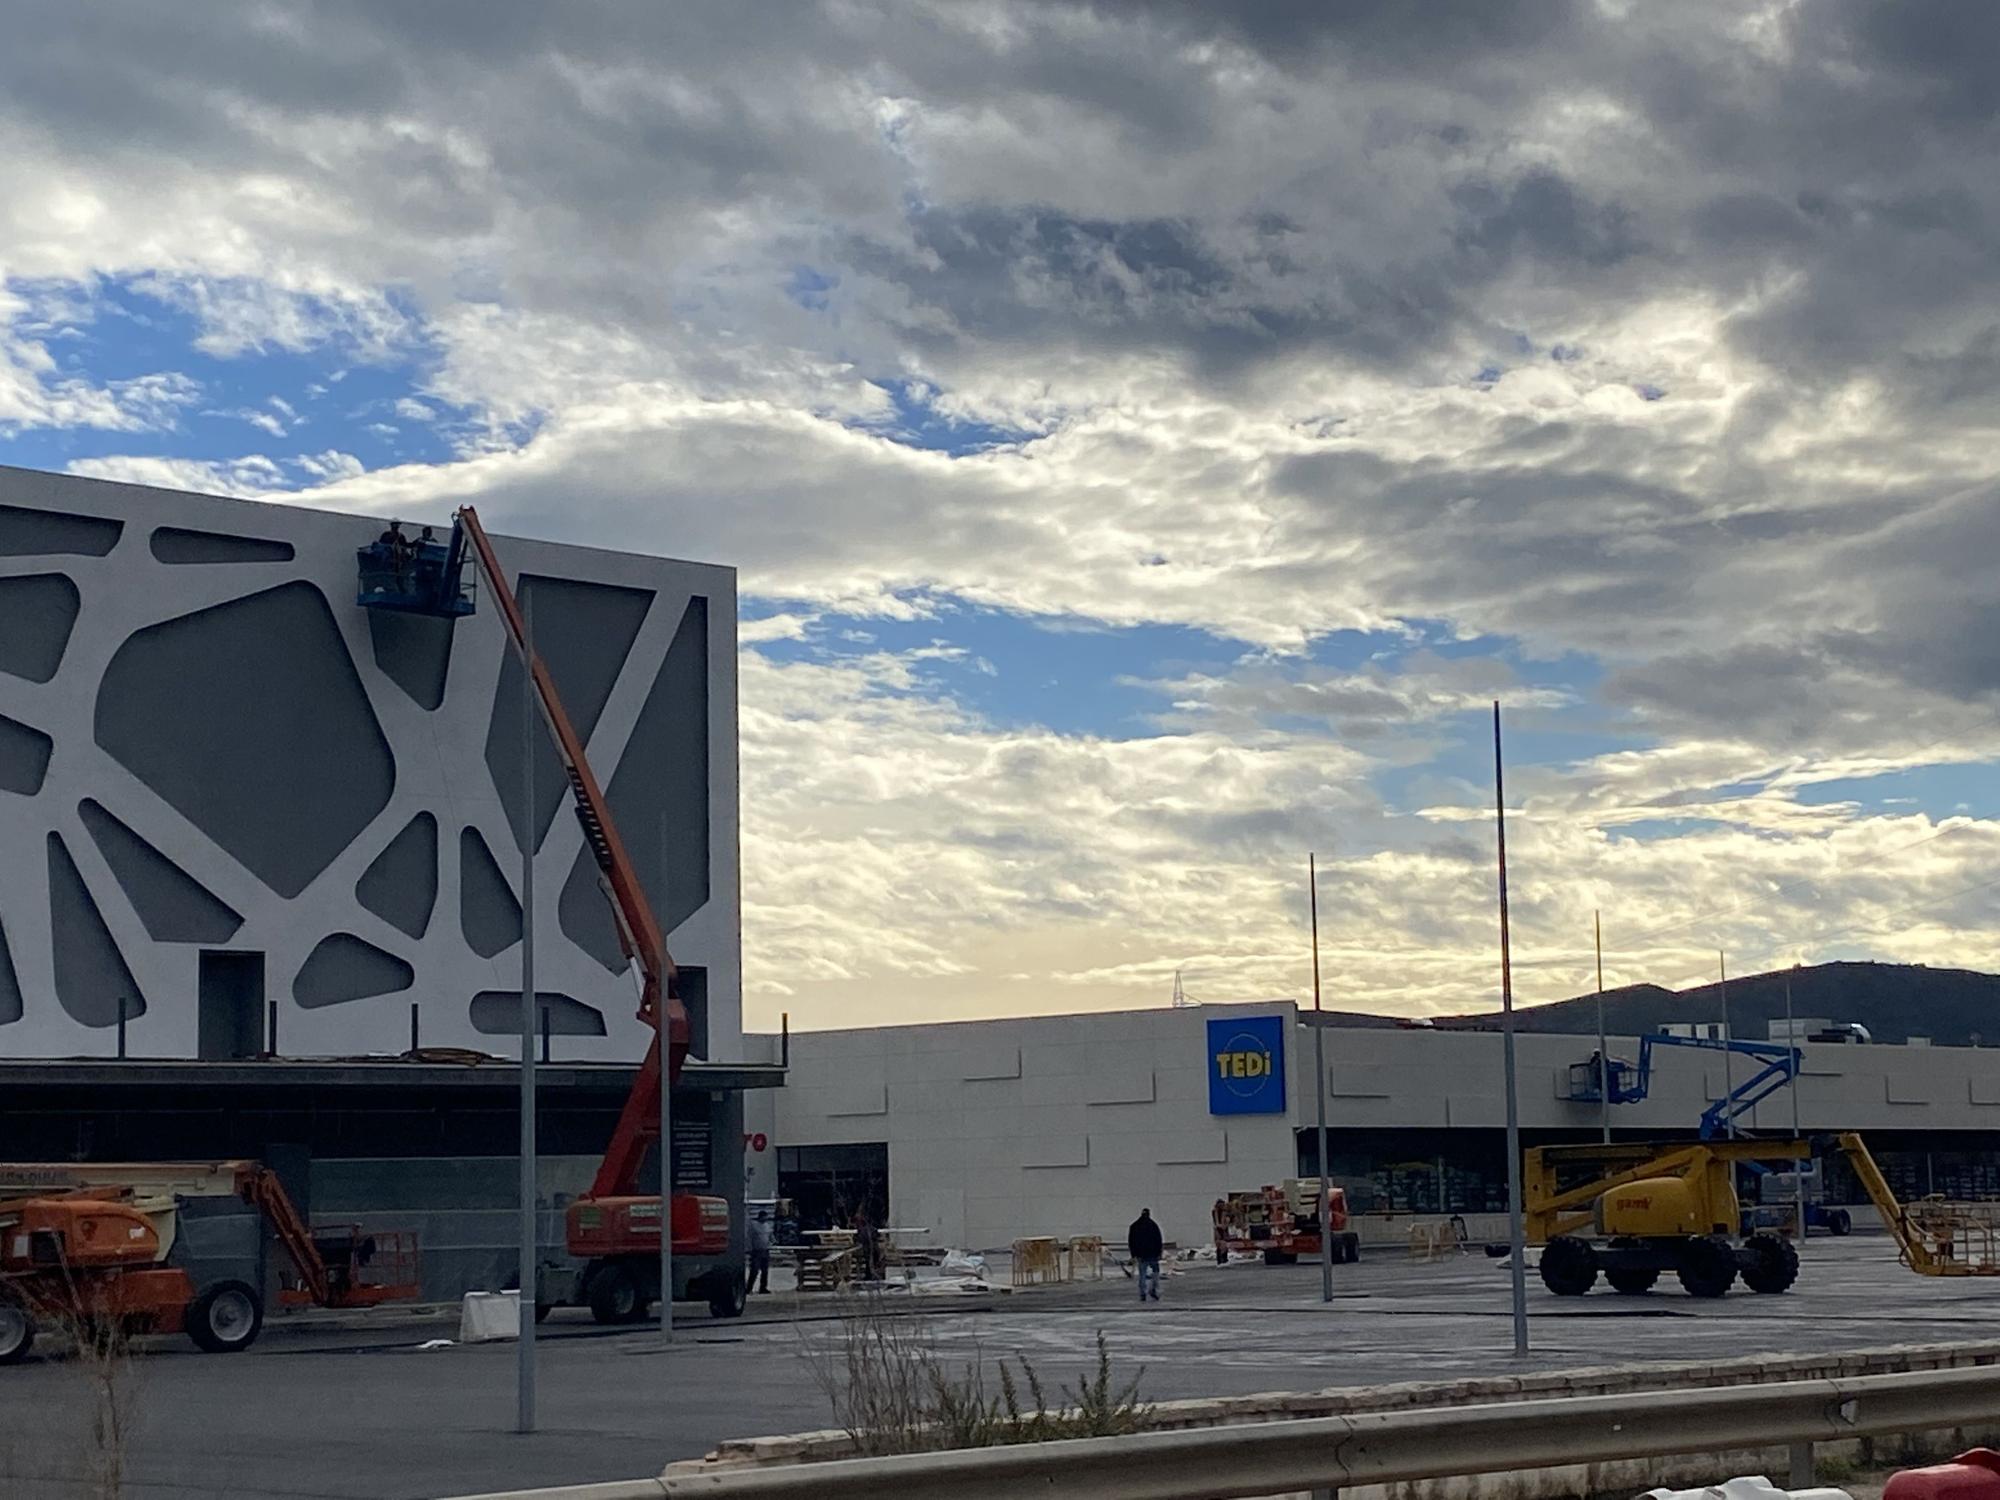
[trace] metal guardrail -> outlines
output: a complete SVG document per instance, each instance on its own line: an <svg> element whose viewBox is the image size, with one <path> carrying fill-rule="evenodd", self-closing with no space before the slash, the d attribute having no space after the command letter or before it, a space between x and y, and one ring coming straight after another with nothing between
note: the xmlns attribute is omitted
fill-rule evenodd
<svg viewBox="0 0 2000 1500"><path fill-rule="evenodd" d="M1028 1493L1046 1500L1217 1500L1649 1457L1792 1445L1795 1468L1812 1443L1946 1428L2000 1426L2000 1366L1377 1413L955 1451L757 1468L719 1468L709 1473L475 1497L482 1500L875 1500L1011 1500Z"/></svg>

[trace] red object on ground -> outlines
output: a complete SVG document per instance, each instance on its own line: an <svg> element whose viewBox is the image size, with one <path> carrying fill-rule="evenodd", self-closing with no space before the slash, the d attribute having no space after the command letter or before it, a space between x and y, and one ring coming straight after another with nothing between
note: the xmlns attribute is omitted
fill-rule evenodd
<svg viewBox="0 0 2000 1500"><path fill-rule="evenodd" d="M1888 1480L1883 1492L1883 1500L2000 1500L2000 1454L1989 1448L1977 1448L1961 1454L1945 1464L1899 1471Z"/></svg>

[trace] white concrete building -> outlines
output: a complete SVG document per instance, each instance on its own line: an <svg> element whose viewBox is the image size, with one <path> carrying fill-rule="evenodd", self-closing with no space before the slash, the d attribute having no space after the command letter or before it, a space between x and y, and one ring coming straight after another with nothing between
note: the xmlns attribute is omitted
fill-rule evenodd
<svg viewBox="0 0 2000 1500"><path fill-rule="evenodd" d="M0 849L0 1058L112 1056L122 1016L131 1057L230 1061L273 1049L298 1057L400 1052L410 1044L415 1003L423 1045L503 1050L518 1026L523 735L519 669L489 604L458 620L391 614L356 603L356 550L382 531L382 520L0 467ZM728 568L497 536L494 541L611 803L680 971L701 1057L734 1059L740 1044L735 572ZM633 1062L649 1041L557 760L535 726L538 990L563 1057ZM410 521L449 533L449 513Z"/></svg>
<svg viewBox="0 0 2000 1500"><path fill-rule="evenodd" d="M788 1087L748 1099L750 1195L797 1195L808 1211L826 1196L883 1190L892 1223L929 1228L932 1243L994 1248L1025 1234L1119 1233L1143 1204L1180 1243L1206 1242L1214 1198L1315 1169L1311 1014L1282 1003L1153 1010L792 1034ZM1504 1207L1502 1038L1495 1032L1329 1027L1326 1042L1331 1171L1359 1207L1486 1213ZM1803 1130L1863 1129L1885 1156L1992 1160L2000 1139L2000 1050L1807 1044L1798 1100ZM1594 1037L1524 1033L1518 1038L1522 1124L1528 1142L1589 1138L1599 1127L1598 1105L1571 1102L1569 1068L1594 1053ZM1647 1099L1613 1108L1614 1128L1622 1138L1692 1136L1704 1107L1728 1092L1722 1053L1661 1049ZM1233 1113L1213 1041L1268 1016L1283 1035L1283 1098L1268 1113ZM1759 1107L1753 1126L1770 1133L1790 1131L1791 1099L1782 1089ZM1635 1057L1637 1039L1614 1038L1613 1056ZM1735 1082L1755 1065L1734 1058Z"/></svg>

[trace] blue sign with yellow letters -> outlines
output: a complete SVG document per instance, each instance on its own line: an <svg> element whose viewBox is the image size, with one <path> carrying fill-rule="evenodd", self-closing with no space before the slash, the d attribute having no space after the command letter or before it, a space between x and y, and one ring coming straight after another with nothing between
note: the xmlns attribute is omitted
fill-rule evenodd
<svg viewBox="0 0 2000 1500"><path fill-rule="evenodd" d="M1211 1115L1282 1114L1286 1108L1284 1048L1285 1017L1275 1015L1207 1020L1209 1099Z"/></svg>

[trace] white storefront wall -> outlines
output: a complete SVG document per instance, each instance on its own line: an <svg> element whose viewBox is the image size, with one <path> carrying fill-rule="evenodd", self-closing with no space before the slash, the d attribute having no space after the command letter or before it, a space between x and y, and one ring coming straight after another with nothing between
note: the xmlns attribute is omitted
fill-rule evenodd
<svg viewBox="0 0 2000 1500"><path fill-rule="evenodd" d="M1310 1029L1287 1026L1288 1089L1283 1114L1210 1114L1207 1021L1268 1014L1304 1020L1289 1002L1248 1006L1215 1006L792 1034L788 1086L748 1098L746 1157L752 1196L776 1192L778 1150L787 1146L881 1143L888 1149L891 1215L896 1225L928 1227L931 1244L994 1248L1027 1234L1121 1233L1140 1206L1150 1206L1169 1237L1186 1245L1206 1242L1215 1197L1282 1179L1295 1171L1295 1132L1314 1123ZM1501 1037L1495 1033L1330 1029L1326 1038L1329 1125L1333 1129L1496 1129L1505 1124ZM2000 1050L1931 1047L1807 1045L1799 1101L1803 1129L2000 1131ZM1613 1110L1620 1135L1685 1134L1726 1087L1721 1053L1661 1049L1648 1100ZM1567 1067L1594 1051L1593 1037L1525 1034L1519 1038L1521 1115L1526 1130L1595 1128L1598 1107L1567 1100ZM1760 1107L1755 1124L1773 1134L1790 1128L1790 1100L1782 1089ZM1636 1058L1637 1039L1613 1039L1614 1054ZM1736 1058L1737 1083L1756 1064Z"/></svg>

